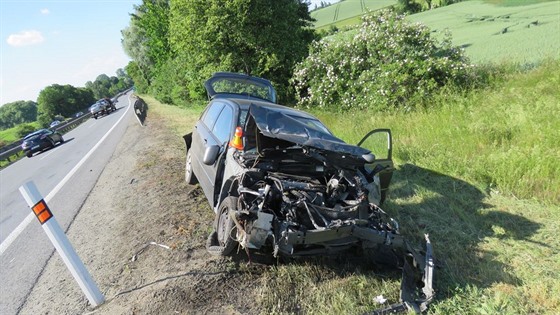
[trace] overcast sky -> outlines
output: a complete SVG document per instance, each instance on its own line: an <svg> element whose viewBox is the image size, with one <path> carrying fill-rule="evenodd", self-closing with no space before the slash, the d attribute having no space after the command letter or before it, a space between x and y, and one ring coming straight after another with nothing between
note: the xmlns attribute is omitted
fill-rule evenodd
<svg viewBox="0 0 560 315"><path fill-rule="evenodd" d="M121 30L128 26L134 4L141 4L140 0L0 0L0 105L19 100L29 100L36 101L39 93L43 88L53 84L68 84L78 87L83 87L87 81L94 81L99 74L114 76L118 68L124 68L130 60L124 53L121 43ZM311 0L310 10L319 4L321 0ZM328 2L337 2L334 0L322 0Z"/></svg>

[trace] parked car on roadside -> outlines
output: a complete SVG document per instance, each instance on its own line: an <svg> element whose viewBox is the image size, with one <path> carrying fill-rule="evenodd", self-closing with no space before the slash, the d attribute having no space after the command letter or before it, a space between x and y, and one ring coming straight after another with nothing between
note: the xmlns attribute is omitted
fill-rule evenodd
<svg viewBox="0 0 560 315"><path fill-rule="evenodd" d="M351 249L362 251L365 257L376 263L388 263L404 270L401 303L392 305L390 310L424 310L433 297L432 279L433 275L432 247L427 235L425 253L415 249L400 235L398 223L387 215L380 207L386 197L393 171L391 131L387 129L378 129L367 132L358 145L351 145L334 136L320 120L306 112L276 104L276 92L268 80L235 73L220 72L213 75L205 84L210 101L191 132L184 136L186 147L185 180L190 184L199 184L215 214L213 229L207 240L207 249L212 254L222 256L231 254L236 247L244 248L248 254L253 251L286 257L326 255Z"/></svg>
<svg viewBox="0 0 560 315"><path fill-rule="evenodd" d="M63 135L58 132L48 129L41 129L25 136L22 143L21 147L26 156L30 158L32 157L34 153L55 147L57 143L64 143Z"/></svg>
<svg viewBox="0 0 560 315"><path fill-rule="evenodd" d="M116 110L116 108L114 104L109 100L111 99L101 99L94 104L89 107L89 110L95 120L96 119L103 115L107 115L112 112Z"/></svg>

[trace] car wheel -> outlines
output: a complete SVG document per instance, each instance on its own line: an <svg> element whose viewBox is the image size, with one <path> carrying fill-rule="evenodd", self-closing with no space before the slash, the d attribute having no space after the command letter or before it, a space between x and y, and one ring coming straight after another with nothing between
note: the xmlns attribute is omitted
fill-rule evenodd
<svg viewBox="0 0 560 315"><path fill-rule="evenodd" d="M63 141L65 141L63 137L61 135L59 143L61 143L61 144L65 142Z"/></svg>
<svg viewBox="0 0 560 315"><path fill-rule="evenodd" d="M193 171L192 164L192 155L190 149L187 153L186 159L185 174L185 180L188 184L193 185L197 183L198 183L198 181Z"/></svg>
<svg viewBox="0 0 560 315"><path fill-rule="evenodd" d="M54 148L56 145L53 139L49 138L48 140L49 142L50 148Z"/></svg>
<svg viewBox="0 0 560 315"><path fill-rule="evenodd" d="M29 159L30 158L33 156L33 153L29 151L26 153L26 155Z"/></svg>
<svg viewBox="0 0 560 315"><path fill-rule="evenodd" d="M216 214L214 225L214 231L209 236L207 242L207 249L210 254L217 256L228 256L237 245L237 241L235 241L236 232L236 228L232 218L229 215L230 210L236 210L238 197L229 196L222 201Z"/></svg>

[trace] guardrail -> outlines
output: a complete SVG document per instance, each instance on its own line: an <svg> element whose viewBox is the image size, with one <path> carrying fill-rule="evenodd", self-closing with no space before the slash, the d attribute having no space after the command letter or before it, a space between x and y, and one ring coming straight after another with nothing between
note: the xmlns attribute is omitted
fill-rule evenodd
<svg viewBox="0 0 560 315"><path fill-rule="evenodd" d="M7 161L8 165L22 157L21 145L23 138L12 143L0 148L0 161ZM89 112L81 116L60 124L50 129L55 130L63 134L71 130L92 116Z"/></svg>

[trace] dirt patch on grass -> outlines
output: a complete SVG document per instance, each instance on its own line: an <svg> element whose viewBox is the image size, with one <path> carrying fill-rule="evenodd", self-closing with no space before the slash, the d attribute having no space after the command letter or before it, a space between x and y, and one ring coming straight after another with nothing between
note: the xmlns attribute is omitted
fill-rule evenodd
<svg viewBox="0 0 560 315"><path fill-rule="evenodd" d="M114 314L252 314L261 312L255 302L254 283L259 280L265 267L251 266L229 259L221 259L210 256L204 247L213 219L213 214L200 188L189 186L184 182L184 145L181 138L169 133L164 122L155 115L151 115L143 128L132 118L125 135L69 230L68 236L105 297L107 302L96 308L92 308L58 255L54 254L20 312L22 314L78 314L83 313Z"/></svg>

